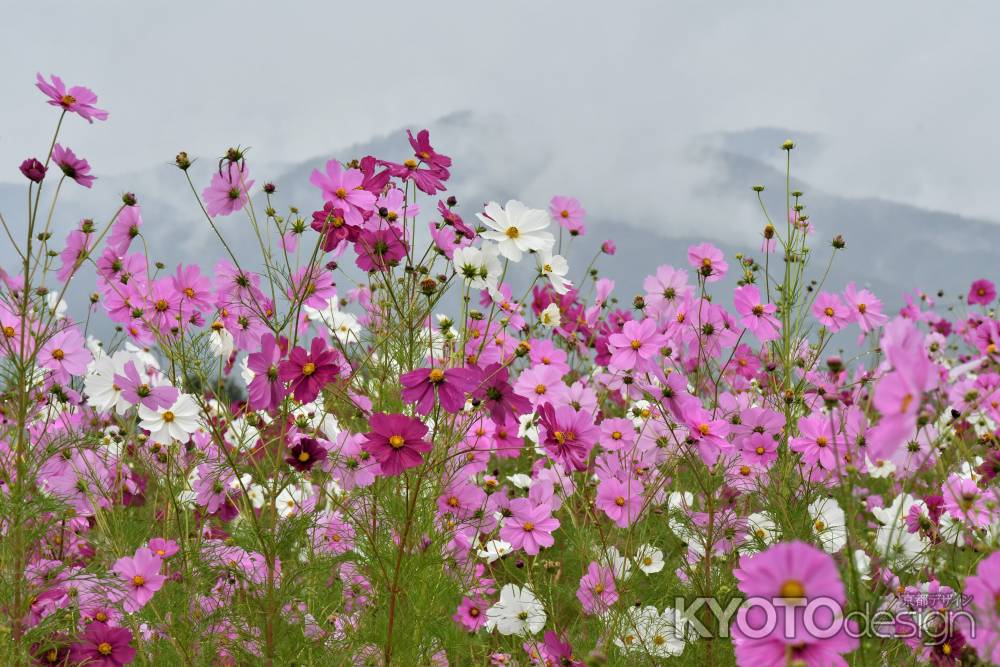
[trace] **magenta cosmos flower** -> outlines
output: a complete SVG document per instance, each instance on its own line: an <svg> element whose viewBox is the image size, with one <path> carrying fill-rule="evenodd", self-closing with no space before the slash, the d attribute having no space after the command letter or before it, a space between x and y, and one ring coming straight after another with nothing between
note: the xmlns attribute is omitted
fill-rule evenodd
<svg viewBox="0 0 1000 667"><path fill-rule="evenodd" d="M279 377L279 362L281 358L281 350L273 334L269 332L261 336L261 349L247 356L247 368L254 373L254 377L248 385L248 405L255 410L273 410L280 402L286 393Z"/></svg>
<svg viewBox="0 0 1000 667"><path fill-rule="evenodd" d="M988 305L995 299L997 294L994 283L986 279L980 279L975 281L971 284L967 299L968 304L973 305Z"/></svg>
<svg viewBox="0 0 1000 667"><path fill-rule="evenodd" d="M722 279L728 270L728 265L725 261L723 252L713 245L708 243L702 243L688 248L688 262L694 268L705 278L706 282L715 282Z"/></svg>
<svg viewBox="0 0 1000 667"><path fill-rule="evenodd" d="M734 573L740 590L749 598L759 598L761 602L741 608L732 627L737 663L743 667L757 667L761 665L783 665L800 661L803 665L818 666L846 665L840 655L855 650L859 641L848 634L842 615L831 607L843 609L846 599L845 589L833 558L822 550L801 541L777 544L754 556L742 556ZM823 602L810 607L810 624L806 623L806 606L815 599Z"/></svg>
<svg viewBox="0 0 1000 667"><path fill-rule="evenodd" d="M356 263L359 268L366 271L385 271L399 263L406 255L408 247L406 242L402 238L402 232L394 226L390 226L376 230L363 230L359 235L354 247L357 254Z"/></svg>
<svg viewBox="0 0 1000 667"><path fill-rule="evenodd" d="M404 401L413 402L418 412L425 415L432 412L436 395L442 409L450 413L458 413L465 407L466 394L475 389L479 379L479 374L476 370L468 368L421 368L405 374L400 378L403 389L401 394Z"/></svg>
<svg viewBox="0 0 1000 667"><path fill-rule="evenodd" d="M882 311L882 302L870 291L866 289L856 290L855 283L851 282L845 287L844 298L861 330L866 333L883 325L887 322L888 318Z"/></svg>
<svg viewBox="0 0 1000 667"><path fill-rule="evenodd" d="M96 177L90 175L90 166L87 160L77 157L72 150L57 143L54 147L52 153L52 160L58 165L65 175L84 187L91 188Z"/></svg>
<svg viewBox="0 0 1000 667"><path fill-rule="evenodd" d="M554 407L548 402L540 407L540 426L544 428L544 438L542 444L547 454L554 460L573 470L580 471L584 470L591 450L600 436L600 431L593 421L593 417L585 411L577 411L571 406Z"/></svg>
<svg viewBox="0 0 1000 667"><path fill-rule="evenodd" d="M586 211L575 198L563 196L554 196L550 202L549 213L554 221L569 232L572 236L583 235L585 231L584 219L586 215Z"/></svg>
<svg viewBox="0 0 1000 667"><path fill-rule="evenodd" d="M123 609L127 612L133 612L137 611L147 604L156 591L160 590L166 578L159 573L163 561L148 548L142 547L136 551L134 557L124 557L117 560L111 568L124 582Z"/></svg>
<svg viewBox="0 0 1000 667"><path fill-rule="evenodd" d="M134 660L136 652L130 645L133 636L127 628L111 627L103 622L95 621L89 624L77 643L71 649L70 658L74 663L94 667L119 667L130 663Z"/></svg>
<svg viewBox="0 0 1000 667"><path fill-rule="evenodd" d="M377 460L383 473L387 476L397 476L407 469L423 464L423 453L431 451L432 445L423 439L428 431L428 427L420 421L402 414L375 413L371 416L369 423L371 430L366 436L366 440L363 444L364 450Z"/></svg>
<svg viewBox="0 0 1000 667"><path fill-rule="evenodd" d="M321 338L317 337L312 340L310 352L301 347L295 347L291 352L288 359L280 363L278 370L279 378L284 382L288 383L288 387L298 401L305 403L313 401L324 386L339 374L336 352L327 346Z"/></svg>
<svg viewBox="0 0 1000 667"><path fill-rule="evenodd" d="M248 201L248 192L255 182L248 177L245 165L241 167L237 162L231 162L221 170L213 174L210 185L204 189L202 193L208 214L213 217L220 216L227 216L242 209Z"/></svg>
<svg viewBox="0 0 1000 667"><path fill-rule="evenodd" d="M555 543L551 532L560 527L560 521L551 516L551 506L545 502L537 506L530 498L518 498L510 502L509 508L513 515L505 520L499 534L501 539L508 542L515 549L523 549L528 555L537 555L541 548L550 547Z"/></svg>
<svg viewBox="0 0 1000 667"><path fill-rule="evenodd" d="M63 108L67 112L76 113L92 124L94 119L105 121L108 117L108 112L94 106L98 99L96 94L86 87L74 86L67 89L61 78L55 75L51 75L51 82L46 81L41 74L36 73L36 87L49 97L49 104Z"/></svg>
<svg viewBox="0 0 1000 667"><path fill-rule="evenodd" d="M314 465L327 459L328 455L327 449L322 446L317 439L307 437L301 437L291 449L285 461L299 472L304 472L310 470Z"/></svg>
<svg viewBox="0 0 1000 667"><path fill-rule="evenodd" d="M516 420L522 415L532 412L532 404L525 398L515 393L509 381L509 371L507 367L496 362L486 367L483 372L483 376L475 395L489 411L494 422L498 424L504 424L509 416Z"/></svg>
<svg viewBox="0 0 1000 667"><path fill-rule="evenodd" d="M39 183L43 180L47 170L45 166L38 160L34 158L30 158L23 161L20 166L20 170L23 175L31 181L35 183Z"/></svg>
<svg viewBox="0 0 1000 667"><path fill-rule="evenodd" d="M343 211L344 218L347 223L354 226L359 226L363 223L366 213L370 213L373 209L376 198L374 194L362 188L364 174L358 169L345 169L337 160L331 160L326 163L325 173L315 169L310 176L310 182L315 186L321 189L324 200L330 202Z"/></svg>

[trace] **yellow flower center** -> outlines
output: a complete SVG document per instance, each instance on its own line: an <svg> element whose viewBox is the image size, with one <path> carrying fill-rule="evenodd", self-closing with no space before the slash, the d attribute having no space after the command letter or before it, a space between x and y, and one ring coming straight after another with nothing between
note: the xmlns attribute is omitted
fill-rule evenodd
<svg viewBox="0 0 1000 667"><path fill-rule="evenodd" d="M619 496L615 498L615 504L620 507L624 506L626 502L624 497L620 496Z"/></svg>
<svg viewBox="0 0 1000 667"><path fill-rule="evenodd" d="M566 218L570 217L570 214L568 210L563 210L559 213L562 218Z"/></svg>
<svg viewBox="0 0 1000 667"><path fill-rule="evenodd" d="M8 338L13 338L16 332L14 328L10 326L4 326L3 331L4 335Z"/></svg>
<svg viewBox="0 0 1000 667"><path fill-rule="evenodd" d="M132 579L132 583L137 587L143 586L145 582L144 578L140 575L135 575Z"/></svg>
<svg viewBox="0 0 1000 667"><path fill-rule="evenodd" d="M400 435L393 435L387 440L392 448L397 449L401 448L405 443L405 439Z"/></svg>
<svg viewBox="0 0 1000 667"><path fill-rule="evenodd" d="M64 359L65 355L64 351L61 349L55 349L52 353L52 357L57 360L60 361Z"/></svg>
<svg viewBox="0 0 1000 667"><path fill-rule="evenodd" d="M445 376L444 371L438 368L433 368L429 373L428 378L430 382L436 384L442 382Z"/></svg>
<svg viewBox="0 0 1000 667"><path fill-rule="evenodd" d="M698 430L703 436L709 434L710 430L710 425L703 423L698 425Z"/></svg>
<svg viewBox="0 0 1000 667"><path fill-rule="evenodd" d="M303 451L297 457L299 461L304 463L310 459L310 456L308 452L304 451Z"/></svg>
<svg viewBox="0 0 1000 667"><path fill-rule="evenodd" d="M761 446L759 446L755 449L755 453L758 455L763 455L765 452L765 448Z"/></svg>
<svg viewBox="0 0 1000 667"><path fill-rule="evenodd" d="M68 107L74 105L77 101L74 95L66 94L61 97L60 101L63 106Z"/></svg>
<svg viewBox="0 0 1000 667"><path fill-rule="evenodd" d="M538 384L535 388L535 393L539 395L547 393L546 392L546 386L543 384Z"/></svg>
<svg viewBox="0 0 1000 667"><path fill-rule="evenodd" d="M631 349L635 350L639 350L641 348L642 344L640 340L636 339L635 339L630 342L630 345Z"/></svg>
<svg viewBox="0 0 1000 667"><path fill-rule="evenodd" d="M336 190L334 194L339 199L345 199L347 194L347 191L342 187Z"/></svg>
<svg viewBox="0 0 1000 667"><path fill-rule="evenodd" d="M825 448L828 444L828 439L824 436L820 436L816 438L816 444L821 448Z"/></svg>
<svg viewBox="0 0 1000 667"><path fill-rule="evenodd" d="M169 423L174 422L175 416L173 412L168 410L163 413L162 417L164 422Z"/></svg>
<svg viewBox="0 0 1000 667"><path fill-rule="evenodd" d="M307 377L311 375L315 372L316 368L315 364L311 362L306 362L302 367L302 374Z"/></svg>
<svg viewBox="0 0 1000 667"><path fill-rule="evenodd" d="M524 532L529 532L533 531L535 525L531 522L526 522L523 524L523 528Z"/></svg>
<svg viewBox="0 0 1000 667"><path fill-rule="evenodd" d="M520 234L518 227L511 226L505 232L507 237L511 239L515 239L519 238Z"/></svg>
<svg viewBox="0 0 1000 667"><path fill-rule="evenodd" d="M795 579L788 579L781 586L779 596L783 598L801 598L805 597L805 590L803 584L799 581Z"/></svg>
<svg viewBox="0 0 1000 667"><path fill-rule="evenodd" d="M112 654L113 648L111 644L107 642L101 642L98 646L98 652L102 655L106 656Z"/></svg>
<svg viewBox="0 0 1000 667"><path fill-rule="evenodd" d="M823 311L826 316L831 317L835 314L835 312L833 308L828 306Z"/></svg>

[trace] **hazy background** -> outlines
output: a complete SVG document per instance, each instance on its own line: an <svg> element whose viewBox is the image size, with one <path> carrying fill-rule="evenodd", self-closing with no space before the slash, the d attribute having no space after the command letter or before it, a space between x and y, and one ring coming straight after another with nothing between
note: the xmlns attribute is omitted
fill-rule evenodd
<svg viewBox="0 0 1000 667"><path fill-rule="evenodd" d="M35 71L94 88L111 120L90 126L75 116L68 121L62 140L90 161L99 179L92 192L73 186L58 223L67 229L82 215L105 216L126 188L138 192L159 258L209 261L220 255L177 171L168 164L179 149L204 158L194 172L201 188L227 145L249 145L252 176L277 182L284 201L311 211L320 202L306 175L327 158L349 159L371 152L400 160L408 150L402 129L430 127L434 146L456 159L451 188L469 216L487 199L519 198L541 208L554 193L577 196L590 213L589 237L572 259L580 271L599 241L613 236L626 256L609 269L626 299L639 288L641 277L663 262L680 263L689 242L714 238L729 252L755 249L762 219L750 186L758 182L783 193L781 140L795 138L794 169L820 242L841 232L849 248L832 279L838 289L849 278L871 286L892 305L907 288L962 290L972 278L996 276L996 252L1000 245L997 176L1000 51L995 45L1000 3L899 1L815 3L679 2L252 2L175 0L169 3L96 2L9 3L0 30L3 106L0 122L0 206L10 221L24 216L20 160L44 152L56 113L33 86ZM245 222L234 216L223 224L237 232ZM12 255L2 239L0 262Z"/></svg>

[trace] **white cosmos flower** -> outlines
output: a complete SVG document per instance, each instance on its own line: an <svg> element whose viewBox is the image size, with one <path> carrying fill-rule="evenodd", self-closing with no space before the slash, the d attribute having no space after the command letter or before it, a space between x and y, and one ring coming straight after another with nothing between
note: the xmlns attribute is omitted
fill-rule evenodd
<svg viewBox="0 0 1000 667"><path fill-rule="evenodd" d="M771 544L779 540L781 535L776 523L769 514L762 512L750 514L747 518L747 529L749 538L741 547L741 551L748 553L752 553L758 551L758 547L761 543L766 546Z"/></svg>
<svg viewBox="0 0 1000 667"><path fill-rule="evenodd" d="M497 246L491 243L483 243L481 248L470 246L455 249L452 258L456 273L462 277L470 287L477 289L495 289L502 273L502 266L499 259Z"/></svg>
<svg viewBox="0 0 1000 667"><path fill-rule="evenodd" d="M528 586L520 587L514 584L505 584L501 590L499 601L487 610L486 630L490 632L496 629L503 635L522 635L535 634L544 628L547 617L543 606Z"/></svg>
<svg viewBox="0 0 1000 667"><path fill-rule="evenodd" d="M481 558L485 559L488 563L492 563L504 556L512 552L512 545L506 541L500 540L490 540L483 545L483 549L477 550L477 555Z"/></svg>
<svg viewBox="0 0 1000 667"><path fill-rule="evenodd" d="M547 251L540 251L536 256L539 271L542 276L548 278L554 290L559 294L566 294L573 283L565 278L569 270L568 262L562 255L553 255Z"/></svg>
<svg viewBox="0 0 1000 667"><path fill-rule="evenodd" d="M856 568L862 581L869 581L871 578L870 569L871 571L871 557L862 549L857 549L854 553L854 560Z"/></svg>
<svg viewBox="0 0 1000 667"><path fill-rule="evenodd" d="M639 546L635 559L639 570L647 575L656 573L662 571L664 567L664 554L660 549L650 544L644 544Z"/></svg>
<svg viewBox="0 0 1000 667"><path fill-rule="evenodd" d="M480 221L489 228L480 235L485 239L497 242L499 253L514 262L521 261L524 252L537 251L550 251L554 245L555 240L552 234L546 230L550 224L550 217L546 211L537 209L530 209L519 201L511 200L503 208L495 202L488 203L485 208L485 213L476 214Z"/></svg>
<svg viewBox="0 0 1000 667"><path fill-rule="evenodd" d="M651 656L661 658L679 655L683 652L685 645L684 639L687 628L687 621L682 617L678 617L676 610L672 608L666 608L661 615L654 606L646 606L639 613L636 625L641 640L640 644Z"/></svg>
<svg viewBox="0 0 1000 667"><path fill-rule="evenodd" d="M808 511L812 521L813 532L823 549L828 553L837 553L847 542L847 532L845 520L845 514L835 499L831 498L818 498L809 504Z"/></svg>
<svg viewBox="0 0 1000 667"><path fill-rule="evenodd" d="M527 489L531 487L533 483L533 479L529 476L523 473L519 473L507 477L506 479L512 483L516 487L520 489Z"/></svg>
<svg viewBox="0 0 1000 667"><path fill-rule="evenodd" d="M150 439L159 444L168 444L173 440L186 441L192 433L197 430L199 409L197 404L189 394L180 394L172 406L168 409L152 410L140 402L138 412L140 420L140 426L150 432Z"/></svg>
<svg viewBox="0 0 1000 667"><path fill-rule="evenodd" d="M896 470L896 466L891 461L883 459L878 459L874 462L866 456L867 471L870 476L874 478L886 478L893 474Z"/></svg>
<svg viewBox="0 0 1000 667"><path fill-rule="evenodd" d="M222 326L216 327L212 326L209 331L209 344L212 351L215 356L227 360L234 350L235 346L234 338L231 333Z"/></svg>
<svg viewBox="0 0 1000 667"><path fill-rule="evenodd" d="M899 494L888 507L873 508L872 513L880 524L875 540L875 548L884 558L888 566L894 568L906 568L923 566L927 560L927 551L930 545L929 541L918 533L910 533L906 521L911 509L915 507L920 514L929 517L925 503L909 494Z"/></svg>
<svg viewBox="0 0 1000 667"><path fill-rule="evenodd" d="M305 310L309 319L315 322L322 322L338 339L343 345L352 341L357 342L362 329L357 319L353 314L340 310L339 297L334 297L327 300L326 306L316 309L305 305Z"/></svg>
<svg viewBox="0 0 1000 667"><path fill-rule="evenodd" d="M615 579L620 580L626 580L631 575L632 569L632 565L628 558L624 557L618 549L614 546L609 546L598 559L600 563L608 567L612 570Z"/></svg>
<svg viewBox="0 0 1000 667"><path fill-rule="evenodd" d="M132 405L121 396L121 389L114 383L114 375L123 373L125 364L129 359L129 354L119 351L112 356L102 355L96 358L89 364L87 374L84 379L84 391L87 396L87 403L100 412L107 411L113 409L120 415L124 414Z"/></svg>
<svg viewBox="0 0 1000 667"><path fill-rule="evenodd" d="M47 292L46 298L46 302L49 309L55 316L55 319L59 320L63 319L68 308L67 302L63 299L59 298L59 293L55 291Z"/></svg>
<svg viewBox="0 0 1000 667"><path fill-rule="evenodd" d="M275 505L277 512L280 517L285 518L298 510L311 497L312 493L311 485L307 482L304 482L297 486L291 485L282 490L275 499Z"/></svg>
<svg viewBox="0 0 1000 667"><path fill-rule="evenodd" d="M548 328L557 328L561 323L561 314L558 306L554 303L550 303L539 315L539 322L544 326Z"/></svg>

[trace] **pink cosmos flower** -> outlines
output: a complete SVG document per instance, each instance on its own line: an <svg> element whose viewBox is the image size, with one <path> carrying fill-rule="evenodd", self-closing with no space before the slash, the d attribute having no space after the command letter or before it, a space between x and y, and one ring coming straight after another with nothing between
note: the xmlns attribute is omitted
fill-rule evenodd
<svg viewBox="0 0 1000 667"><path fill-rule="evenodd" d="M480 372L470 368L455 368L445 369L433 367L414 370L401 376L400 381L403 387L401 395L404 401L415 403L417 411L425 415L429 414L433 409L436 395L440 403L441 409L454 414L462 411L465 406L467 394L473 391L478 383Z"/></svg>
<svg viewBox="0 0 1000 667"><path fill-rule="evenodd" d="M857 290L853 281L846 286L844 293L844 299L849 309L853 311L853 315L862 331L866 333L882 326L888 321L888 317L882 312L882 303L873 293L866 289Z"/></svg>
<svg viewBox="0 0 1000 667"><path fill-rule="evenodd" d="M358 169L345 169L337 160L329 160L326 164L324 173L315 169L310 176L310 182L315 186L321 189L324 200L332 203L343 211L344 220L350 225L360 227L364 221L365 215L372 212L376 198L374 194L362 188L364 174Z"/></svg>
<svg viewBox="0 0 1000 667"><path fill-rule="evenodd" d="M997 297L997 292L994 283L986 279L980 279L973 282L970 287L967 299L969 305L988 305Z"/></svg>
<svg viewBox="0 0 1000 667"><path fill-rule="evenodd" d="M94 239L92 234L81 229L70 231L67 237L65 249L59 254L62 264L56 275L58 281L65 282L78 269L89 254L94 244Z"/></svg>
<svg viewBox="0 0 1000 667"><path fill-rule="evenodd" d="M117 254L122 255L127 253L132 241L138 234L143 222L139 205L133 205L124 208L115 220L108 234L107 246L114 248Z"/></svg>
<svg viewBox="0 0 1000 667"><path fill-rule="evenodd" d="M696 399L684 407L681 417L689 430L688 441L695 444L702 459L709 466L714 465L723 451L729 451L732 447L726 439L730 429L729 423L723 419L713 419L712 414L703 408Z"/></svg>
<svg viewBox="0 0 1000 667"><path fill-rule="evenodd" d="M111 568L124 582L124 600L123 607L126 612L133 612L137 611L147 604L155 592L159 590L167 578L159 573L162 563L162 559L154 554L149 548L143 547L136 551L134 557L124 557L117 560Z"/></svg>
<svg viewBox="0 0 1000 667"><path fill-rule="evenodd" d="M812 307L811 312L821 324L832 332L836 332L843 328L852 321L852 312L843 304L838 296L834 294L823 292L818 295Z"/></svg>
<svg viewBox="0 0 1000 667"><path fill-rule="evenodd" d="M412 131L408 129L407 131L408 139L416 157L421 161L434 169L440 174L443 179L447 179L449 176L448 168L452 166L452 159L445 155L436 152L432 146L429 139L429 131L425 129L419 131L415 138Z"/></svg>
<svg viewBox="0 0 1000 667"><path fill-rule="evenodd" d="M28 179L34 183L39 183L44 179L47 169L40 161L35 158L28 158L23 161L19 168L22 174Z"/></svg>
<svg viewBox="0 0 1000 667"><path fill-rule="evenodd" d="M85 344L84 338L76 327L67 327L50 337L43 345L38 356L38 362L41 367L51 370L56 379L65 383L72 376L80 376L85 373L92 356Z"/></svg>
<svg viewBox="0 0 1000 667"><path fill-rule="evenodd" d="M967 642L976 649L981 660L995 664L1000 664L1000 552L996 552L979 563L975 575L966 578L964 594L971 597L971 610L976 620L975 632L965 633Z"/></svg>
<svg viewBox="0 0 1000 667"><path fill-rule="evenodd" d="M791 439L789 443L789 449L802 453L802 460L806 463L812 465L818 464L827 470L835 470L837 466L837 456L843 445L832 429L830 417L819 414L801 418L798 423L799 436Z"/></svg>
<svg viewBox="0 0 1000 667"><path fill-rule="evenodd" d="M164 559L169 558L179 552L179 547L176 541L170 539L160 538L152 538L146 546L157 556Z"/></svg>
<svg viewBox="0 0 1000 667"><path fill-rule="evenodd" d="M246 205L249 197L248 192L255 182L249 178L245 165L234 162L230 162L221 170L213 174L210 185L204 189L202 193L208 214L213 217L220 216L227 216L240 210Z"/></svg>
<svg viewBox="0 0 1000 667"><path fill-rule="evenodd" d="M728 270L728 265L724 260L724 256L721 250L708 242L689 247L688 252L688 262L694 268L705 278L706 282L715 282L722 279Z"/></svg>
<svg viewBox="0 0 1000 667"><path fill-rule="evenodd" d="M124 366L121 374L115 373L114 378L114 383L119 389L124 400L133 405L141 404L154 411L170 408L178 400L179 390L172 386L166 384L160 385L152 385L150 379L141 376L133 361L129 360Z"/></svg>
<svg viewBox="0 0 1000 667"><path fill-rule="evenodd" d="M987 496L974 480L962 477L953 472L942 485L942 495L944 499L943 509L951 516L976 528L987 528L991 525L992 517L989 505L996 505L996 498Z"/></svg>
<svg viewBox="0 0 1000 667"><path fill-rule="evenodd" d="M622 528L626 528L637 520L642 511L644 486L640 481L632 479L622 481L614 477L610 477L601 481L597 489L596 506L600 509L615 523Z"/></svg>
<svg viewBox="0 0 1000 667"><path fill-rule="evenodd" d="M764 468L768 468L777 458L777 451L778 443L772 436L759 433L752 433L747 437L742 440L741 459L749 465Z"/></svg>
<svg viewBox="0 0 1000 667"><path fill-rule="evenodd" d="M431 451L434 446L423 439L428 431L428 427L419 420L400 414L375 413L369 419L370 431L366 436L366 440L363 445L365 451L379 462L383 474L387 476L397 476L407 469L420 465L424 460L422 454Z"/></svg>
<svg viewBox="0 0 1000 667"><path fill-rule="evenodd" d="M584 470L591 450L599 437L599 430L596 426L591 415L582 411L578 412L571 406L554 407L549 403L544 403L539 410L540 418L539 424L543 431L542 445L548 455L555 461L561 463L570 469L579 471Z"/></svg>
<svg viewBox="0 0 1000 667"><path fill-rule="evenodd" d="M569 232L573 236L582 236L585 232L584 219L586 215L586 211L575 198L563 196L555 196L550 200L549 213L554 221Z"/></svg>
<svg viewBox="0 0 1000 667"><path fill-rule="evenodd" d="M841 617L839 628L834 625L837 619L830 605L837 605L842 609L846 601L845 589L833 558L818 548L797 541L777 544L754 556L742 556L734 573L740 591L750 598L761 598L768 603L751 605L740 609L732 628L737 663L742 667L758 667L762 665L784 665L790 660L801 660L803 664L818 667L847 666L840 655L854 650L858 645L858 639L849 635ZM821 599L824 603L810 607L810 617L816 625L811 628L832 629L829 636L819 637L828 633L811 632L805 621L807 603ZM761 636L759 629L771 627L771 632ZM774 613L777 623L769 622L768 616Z"/></svg>
<svg viewBox="0 0 1000 667"><path fill-rule="evenodd" d="M611 353L610 366L618 370L629 371L635 369L644 370L651 366L654 358L660 351L665 342L664 336L658 332L656 321L650 317L640 321L631 320L625 323L620 333L611 334L608 339L608 346Z"/></svg>
<svg viewBox="0 0 1000 667"><path fill-rule="evenodd" d="M762 303L759 289L754 285L749 284L735 288L733 297L736 310L742 316L741 324L755 336L761 343L773 340L778 337L781 324L774 315L777 310L776 305L769 303Z"/></svg>
<svg viewBox="0 0 1000 667"><path fill-rule="evenodd" d="M281 351L272 333L268 332L261 337L261 349L247 356L247 368L254 373L254 377L248 385L248 403L251 409L258 410L273 410L281 401L285 394L284 388L280 381L279 364L281 356Z"/></svg>
<svg viewBox="0 0 1000 667"><path fill-rule="evenodd" d="M470 632L476 632L480 629L485 626L487 619L485 612L491 605L489 601L478 595L474 597L464 597L452 618L458 624L462 626Z"/></svg>
<svg viewBox="0 0 1000 667"><path fill-rule="evenodd" d="M551 533L560 526L560 521L551 516L551 506L547 504L536 505L530 498L518 498L510 502L509 508L513 515L505 520L499 534L501 539L509 543L515 549L523 549L529 555L537 555L541 548L549 547L554 544L554 538Z"/></svg>
<svg viewBox="0 0 1000 667"><path fill-rule="evenodd" d="M478 388L474 392L475 397L481 400L494 422L500 424L505 423L509 417L516 419L522 415L532 412L532 407L529 401L523 397L515 393L509 382L509 371L507 367L497 363L492 363L483 370L483 376Z"/></svg>
<svg viewBox="0 0 1000 667"><path fill-rule="evenodd" d="M610 567L601 565L595 561L591 561L586 574L581 577L579 587L576 594L586 614L601 614L608 610L619 598L615 585L614 573Z"/></svg>
<svg viewBox="0 0 1000 667"><path fill-rule="evenodd" d="M301 347L295 347L290 353L288 359L279 363L278 378L287 383L296 400L305 403L315 400L324 386L335 378L340 372L336 351L328 347L322 338L317 337L312 340L309 354Z"/></svg>
<svg viewBox="0 0 1000 667"><path fill-rule="evenodd" d="M568 396L568 390L562 379L563 373L560 369L542 365L523 370L514 386L515 392L529 400L534 408L546 402L556 405L564 404Z"/></svg>
<svg viewBox="0 0 1000 667"><path fill-rule="evenodd" d="M64 148L61 144L56 143L52 152L52 160L58 165L65 175L84 187L91 188L96 178L90 174L90 166L87 160L77 157L75 153L69 148Z"/></svg>
<svg viewBox="0 0 1000 667"><path fill-rule="evenodd" d="M690 295L692 289L688 282L688 273L684 270L678 269L668 265L660 265L654 275L647 276L642 284L645 291L644 301L649 312L668 318L673 317L676 305Z"/></svg>
<svg viewBox="0 0 1000 667"><path fill-rule="evenodd" d="M36 73L36 87L50 98L48 104L59 107L70 113L75 113L92 124L94 119L103 121L108 119L108 112L94 106L98 98L88 87L74 86L67 89L61 78L55 75L51 75L51 83L45 80L41 73Z"/></svg>

